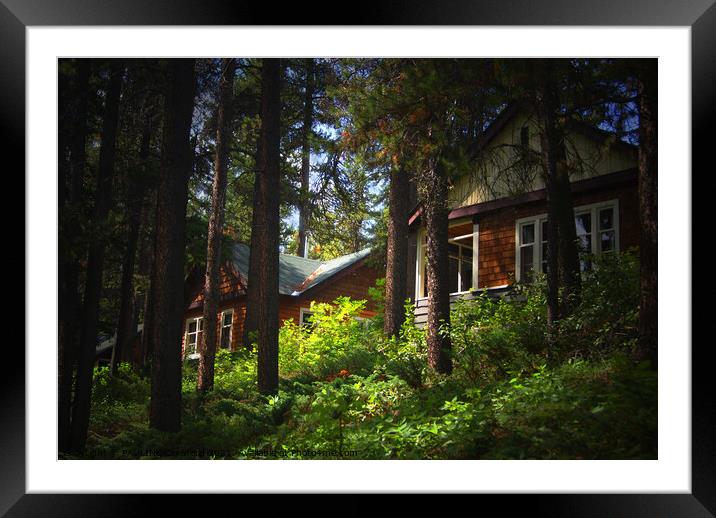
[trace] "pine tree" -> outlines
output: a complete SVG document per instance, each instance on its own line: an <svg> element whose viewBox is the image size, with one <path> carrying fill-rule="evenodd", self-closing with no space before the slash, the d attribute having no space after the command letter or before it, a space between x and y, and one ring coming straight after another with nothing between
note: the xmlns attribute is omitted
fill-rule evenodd
<svg viewBox="0 0 716 518"><path fill-rule="evenodd" d="M404 303L407 292L408 244L409 179L407 172L395 166L390 172L388 233L387 240L386 275L385 287L386 293L384 324L384 331L387 336L397 336L405 319Z"/></svg>
<svg viewBox="0 0 716 518"><path fill-rule="evenodd" d="M81 346L79 355L72 410L71 429L71 450L77 452L84 450L89 422L93 369L95 359L100 300L102 287L106 225L111 203L119 109L120 97L124 71L123 60L112 60L106 98L101 140L96 192L92 223L95 234L89 247L83 304Z"/></svg>
<svg viewBox="0 0 716 518"><path fill-rule="evenodd" d="M258 389L263 394L275 393L278 389L278 314L279 294L278 290L279 262L279 239L280 151L280 99L281 67L279 59L264 59L262 65L261 136L261 160L262 170L257 174L258 192L261 203L262 213L258 214L256 225L252 234L252 247L251 254L257 254L260 258L258 275L248 282L255 282L258 288L256 313L258 318Z"/></svg>
<svg viewBox="0 0 716 518"><path fill-rule="evenodd" d="M59 450L65 452L70 450L71 411L74 370L78 354L78 328L80 304L79 296L80 256L81 250L78 226L82 188L86 166L86 144L88 128L88 116L91 64L90 59L81 59L71 63L74 70L73 77L60 82L60 99L68 108L62 119L65 123L61 128L61 132L70 138L60 137L60 158L59 201L61 213L59 235L59 256L58 361L58 430ZM71 97L76 102L69 102ZM67 97L61 95L66 91Z"/></svg>
<svg viewBox="0 0 716 518"><path fill-rule="evenodd" d="M181 347L182 321L184 309L184 277L186 209L188 192L188 182L192 158L189 141L189 134L194 103L195 86L194 59L169 59L168 64L168 89L165 99L161 158L156 215L154 260L151 283L151 327L145 331L151 334L153 349L151 385L150 426L163 431L178 431L181 427Z"/></svg>
<svg viewBox="0 0 716 518"><path fill-rule="evenodd" d="M217 319L219 296L219 280L222 236L223 230L227 180L227 164L231 144L232 130L231 126L233 91L236 64L234 59L226 58L221 61L221 72L219 98L217 110L217 125L215 163L215 172L212 189L211 211L208 228L207 255L204 291L204 327L203 338L200 344L200 355L197 387L200 392L206 392L214 386L214 362L217 346Z"/></svg>
<svg viewBox="0 0 716 518"><path fill-rule="evenodd" d="M315 69L314 59L310 58L305 60L305 78L304 105L302 131L301 179L299 205L299 222L296 254L302 257L306 254L308 223L310 216L309 212L310 206L310 165L313 131L313 125Z"/></svg>
<svg viewBox="0 0 716 518"><path fill-rule="evenodd" d="M639 337L637 358L650 360L652 367L657 368L658 352L658 263L657 202L658 158L657 148L658 140L658 83L656 58L639 62L638 87L638 101L640 122L639 129L639 178L638 183L640 223L640 296L639 319Z"/></svg>
<svg viewBox="0 0 716 518"><path fill-rule="evenodd" d="M142 131L141 141L138 158L139 160L138 175L130 175L127 179L127 233L125 253L122 264L122 276L120 290L120 309L118 318L116 342L112 353L110 373L114 376L117 372L119 363L125 360L130 350L131 340L136 331L134 282L135 266L144 203L146 195L143 185L146 181L151 135L151 117L146 113Z"/></svg>

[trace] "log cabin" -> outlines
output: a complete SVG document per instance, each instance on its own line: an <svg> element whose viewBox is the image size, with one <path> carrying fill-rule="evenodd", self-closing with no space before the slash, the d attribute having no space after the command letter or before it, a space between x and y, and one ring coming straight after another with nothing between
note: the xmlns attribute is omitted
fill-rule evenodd
<svg viewBox="0 0 716 518"><path fill-rule="evenodd" d="M534 272L544 272L546 265L546 236L547 207L545 184L534 159L540 153L540 139L537 121L522 104L505 107L486 130L477 147L475 166L471 173L453 180L449 192L449 238L445 246L449 247L451 303L460 298L473 298L485 290L492 295L505 294L515 282L524 281ZM582 268L589 268L588 254L600 255L639 246L639 226L637 176L638 147L617 138L614 134L580 123L567 125L564 141L565 166L569 168L577 235L583 253ZM415 306L416 324L423 324L427 319L426 233L420 217L420 207L416 204L409 217L408 294Z"/></svg>

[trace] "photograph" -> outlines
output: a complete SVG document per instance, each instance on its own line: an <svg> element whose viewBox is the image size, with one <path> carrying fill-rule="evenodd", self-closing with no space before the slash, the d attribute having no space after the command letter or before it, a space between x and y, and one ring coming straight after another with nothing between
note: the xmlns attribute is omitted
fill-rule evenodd
<svg viewBox="0 0 716 518"><path fill-rule="evenodd" d="M7 171L24 171L24 347L8 347L3 385L0 508L1 516L128 516L147 508L147 495L336 495L343 515L375 514L372 494L457 495L505 503L512 513L539 516L712 516L716 509L713 407L708 344L696 330L708 321L710 285L699 280L710 254L693 252L708 241L708 188L714 96L715 0L689 0L679 5L640 0L630 9L615 1L567 3L488 0L443 6L383 4L379 12L335 24L319 9L308 25L293 25L291 6L265 18L230 4L178 0L171 5L100 1L91 8L78 1L0 0L0 97Z"/></svg>
<svg viewBox="0 0 716 518"><path fill-rule="evenodd" d="M658 393L657 173L659 59L652 57L57 57L57 129L57 461L84 460L659 460Z"/></svg>

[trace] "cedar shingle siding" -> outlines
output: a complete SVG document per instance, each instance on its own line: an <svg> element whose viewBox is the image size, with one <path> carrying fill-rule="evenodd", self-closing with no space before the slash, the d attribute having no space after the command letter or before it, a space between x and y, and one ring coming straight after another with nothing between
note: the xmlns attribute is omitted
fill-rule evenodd
<svg viewBox="0 0 716 518"><path fill-rule="evenodd" d="M498 210L476 217L476 221L479 225L479 288L493 287L508 284L514 276L516 256L515 230L516 220L527 217L547 213L546 201L541 201ZM617 199L619 208L619 232L620 250L638 246L638 203L636 181L629 185L602 189L594 192L574 194L574 207Z"/></svg>

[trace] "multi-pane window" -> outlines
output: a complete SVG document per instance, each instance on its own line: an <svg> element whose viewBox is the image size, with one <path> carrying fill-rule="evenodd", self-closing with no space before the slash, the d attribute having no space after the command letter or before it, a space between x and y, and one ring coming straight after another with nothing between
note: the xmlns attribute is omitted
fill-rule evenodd
<svg viewBox="0 0 716 518"><path fill-rule="evenodd" d="M468 291L472 286L472 247L463 245L456 242L452 242L448 245L449 255L449 282L451 287L451 291L462 292Z"/></svg>
<svg viewBox="0 0 716 518"><path fill-rule="evenodd" d="M520 279L528 279L534 270L535 257L538 244L536 238L538 222L534 221L531 221L520 224L519 229L519 250L518 252L520 268Z"/></svg>
<svg viewBox="0 0 716 518"><path fill-rule="evenodd" d="M203 317L190 318L186 321L185 344L185 356L190 357L195 357L198 353L198 346L203 336Z"/></svg>
<svg viewBox="0 0 716 518"><path fill-rule="evenodd" d="M589 259L589 255L593 253L592 250L592 211L585 212L576 213L575 219L577 239L578 250L580 257L580 268L583 272L591 267L591 262Z"/></svg>
<svg viewBox="0 0 716 518"><path fill-rule="evenodd" d="M459 235L461 229L466 228L473 229L472 224L462 223L453 228L453 238L448 239L447 247L448 253L449 284L451 294L467 292L473 287L474 277L473 272L476 261L473 250L474 245L475 232ZM426 298L428 293L427 276L427 238L425 232L421 232L418 249L417 298Z"/></svg>
<svg viewBox="0 0 716 518"><path fill-rule="evenodd" d="M599 246L599 252L604 253L614 251L616 247L616 241L615 212L613 207L607 207L599 210L599 234L598 238Z"/></svg>
<svg viewBox="0 0 716 518"><path fill-rule="evenodd" d="M233 320L233 310L227 310L221 313L221 318L220 341L220 347L230 349L231 345L232 324Z"/></svg>
<svg viewBox="0 0 716 518"><path fill-rule="evenodd" d="M590 257L618 250L618 204L616 200L607 202L575 208L575 225L580 258L580 267L582 271L592 268ZM535 272L546 273L548 265L547 259L548 227L546 215L520 219L516 224L516 270L517 280L528 281Z"/></svg>
<svg viewBox="0 0 716 518"><path fill-rule="evenodd" d="M313 312L305 308L300 308L300 320L299 325L307 327L305 328L310 329L313 327L313 323L311 321L312 315L313 317Z"/></svg>
<svg viewBox="0 0 716 518"><path fill-rule="evenodd" d="M529 279L535 271L540 272L546 272L548 268L548 223L546 217L538 217L531 220L524 221L518 225L518 249L519 279Z"/></svg>

